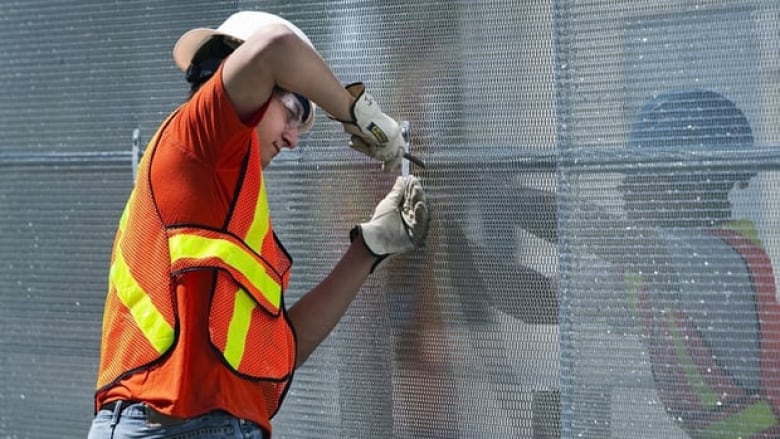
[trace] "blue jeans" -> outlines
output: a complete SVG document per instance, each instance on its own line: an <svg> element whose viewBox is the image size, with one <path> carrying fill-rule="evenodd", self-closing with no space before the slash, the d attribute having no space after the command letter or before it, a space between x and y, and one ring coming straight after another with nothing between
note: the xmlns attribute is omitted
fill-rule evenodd
<svg viewBox="0 0 780 439"><path fill-rule="evenodd" d="M198 417L185 420L179 423L163 425L150 422L147 417L147 406L142 403L134 403L129 405L116 404L114 408L101 409L94 418L89 432L88 439L203 439L267 439L271 437L260 426L252 422L237 418L225 412L213 412Z"/></svg>

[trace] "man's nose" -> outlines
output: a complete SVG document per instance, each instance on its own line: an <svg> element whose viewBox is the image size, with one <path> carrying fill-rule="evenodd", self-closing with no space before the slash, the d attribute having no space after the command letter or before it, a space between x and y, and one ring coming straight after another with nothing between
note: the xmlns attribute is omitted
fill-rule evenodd
<svg viewBox="0 0 780 439"><path fill-rule="evenodd" d="M283 139L286 145L289 149L293 149L297 146L299 137L299 131L297 127L295 128L291 127L287 127L283 133Z"/></svg>

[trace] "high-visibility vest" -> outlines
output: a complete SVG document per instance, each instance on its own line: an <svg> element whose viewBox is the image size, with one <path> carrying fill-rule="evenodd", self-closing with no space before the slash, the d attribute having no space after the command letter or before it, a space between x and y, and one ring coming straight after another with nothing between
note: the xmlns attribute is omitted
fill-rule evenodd
<svg viewBox="0 0 780 439"><path fill-rule="evenodd" d="M292 260L273 233L257 147L249 149L244 175L239 178L241 187L226 225L219 230L191 223L165 227L157 211L150 187L149 169L160 132L165 128L167 121L152 139L139 169L138 182L130 196L120 221L113 248L106 305L97 391L108 388L123 378L158 363L175 345L178 328L178 319L174 302L175 277L188 271L205 270L217 272L209 318L210 342L222 355L227 366L246 379L268 381L268 389L265 395L271 414L277 410L292 376L295 363L295 336L284 314L283 291L287 288Z"/></svg>
<svg viewBox="0 0 780 439"><path fill-rule="evenodd" d="M758 393L749 393L722 367L699 330L681 309L659 309L648 286L642 277L634 275L627 279L637 295L640 314L645 325L654 375L659 394L666 407L693 437L776 437L780 432L780 334L780 306L777 302L774 276L769 258L764 249L752 224L746 221L735 221L722 228L708 230L710 234L720 238L740 255L751 279L756 306L755 318L760 340L760 389Z"/></svg>

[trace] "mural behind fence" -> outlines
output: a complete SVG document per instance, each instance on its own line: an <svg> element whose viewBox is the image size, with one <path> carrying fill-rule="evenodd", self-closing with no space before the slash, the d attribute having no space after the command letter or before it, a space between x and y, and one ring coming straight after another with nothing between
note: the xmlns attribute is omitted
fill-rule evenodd
<svg viewBox="0 0 780 439"><path fill-rule="evenodd" d="M773 191L780 166L778 4L771 1L697 2L533 1L520 7L508 0L476 2L402 1L194 1L183 4L156 1L56 3L38 0L0 4L5 63L0 68L0 301L0 436L26 438L84 437L91 419L102 310L113 231L132 182L133 131L147 141L159 122L186 97L187 90L169 55L174 41L189 27L216 25L237 8L274 11L301 26L344 82L365 81L388 113L412 122L414 151L430 165L418 172L434 204L433 230L426 250L394 261L368 283L338 327L298 373L283 408L274 420L275 437L387 437L668 438L776 435L780 401L776 261L780 258L779 197ZM320 114L314 130L266 171L275 227L296 262L288 302L293 302L326 274L347 241L348 230L365 216L393 180L346 146L341 127Z"/></svg>

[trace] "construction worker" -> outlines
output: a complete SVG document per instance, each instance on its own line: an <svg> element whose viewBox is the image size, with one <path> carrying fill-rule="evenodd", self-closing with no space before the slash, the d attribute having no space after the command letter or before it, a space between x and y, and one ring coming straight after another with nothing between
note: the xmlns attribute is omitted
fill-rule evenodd
<svg viewBox="0 0 780 439"><path fill-rule="evenodd" d="M389 194L377 205L370 220L351 229L351 244L328 276L287 310L284 300L292 260L273 231L267 203L263 170L282 150L295 148L300 134L312 127L316 105L322 108L352 136L350 146L382 163L386 171L399 167L404 144L398 122L383 113L361 84L343 87L300 28L275 15L245 10L228 17L217 29L194 29L184 34L173 49L173 58L191 85L191 97L164 121L145 151L136 182L120 221L112 255L95 401L96 414L88 438L240 437L270 438L272 417L278 411L295 371L333 329L369 275L387 258L423 246L428 230L428 211L424 192L416 177L399 177Z"/></svg>
<svg viewBox="0 0 780 439"><path fill-rule="evenodd" d="M780 433L780 399L778 359L778 307L772 265L752 220L733 217L729 193L734 187L745 187L756 173L746 169L693 167L686 170L636 171L625 178L622 187L628 220L644 238L641 249L625 270L627 284L638 304L638 312L648 346L656 390L666 410L691 437L777 437ZM713 91L694 89L664 93L649 101L638 114L629 143L629 148L640 153L666 148L684 152L709 151L736 152L753 146L752 130L746 117L732 101Z"/></svg>

